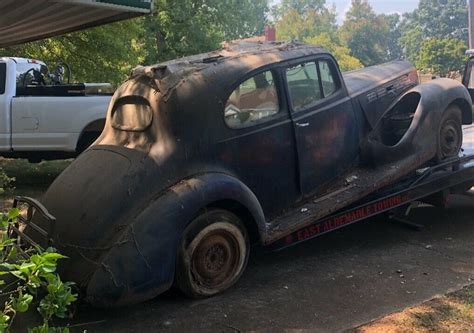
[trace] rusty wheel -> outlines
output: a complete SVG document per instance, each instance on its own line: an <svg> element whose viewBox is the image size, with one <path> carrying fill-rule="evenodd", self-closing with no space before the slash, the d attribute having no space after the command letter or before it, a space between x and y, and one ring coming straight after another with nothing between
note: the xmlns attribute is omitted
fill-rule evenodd
<svg viewBox="0 0 474 333"><path fill-rule="evenodd" d="M447 158L457 156L461 148L463 139L462 134L461 114L461 110L456 106L450 106L443 115L440 123L438 143L437 162Z"/></svg>
<svg viewBox="0 0 474 333"><path fill-rule="evenodd" d="M239 218L226 210L215 209L202 214L191 223L185 231L178 259L176 281L179 288L190 297L197 298L213 296L227 289L237 281L245 268L249 253L249 243L246 230Z"/></svg>

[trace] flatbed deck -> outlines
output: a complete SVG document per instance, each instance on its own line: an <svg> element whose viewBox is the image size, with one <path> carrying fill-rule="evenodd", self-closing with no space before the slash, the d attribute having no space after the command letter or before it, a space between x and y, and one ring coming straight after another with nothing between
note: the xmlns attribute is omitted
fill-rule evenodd
<svg viewBox="0 0 474 333"><path fill-rule="evenodd" d="M450 159L437 165L420 169L399 181L393 184L393 178L395 174L400 174L400 170L394 168L389 165L371 174L368 171L364 173L359 171L353 182L327 195L309 202L303 207L299 207L281 217L281 223L276 222L274 229L270 229L266 243L271 248L277 250L296 244L376 215L387 212L399 207L407 205L415 201L421 201L444 191L457 191L474 185L474 124L463 128L464 142L462 152L462 156ZM415 158L394 166L398 168L416 162Z"/></svg>

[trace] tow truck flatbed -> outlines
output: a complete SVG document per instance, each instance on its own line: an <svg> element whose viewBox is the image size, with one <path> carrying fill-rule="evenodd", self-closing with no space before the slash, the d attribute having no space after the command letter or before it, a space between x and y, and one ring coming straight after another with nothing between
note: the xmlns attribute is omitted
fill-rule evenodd
<svg viewBox="0 0 474 333"><path fill-rule="evenodd" d="M434 195L440 194L445 195L464 191L474 185L474 149L469 147L464 149L463 156L450 159L436 165L417 170L415 174L402 180L397 183L370 195L354 204L338 211L331 215L315 221L283 237L271 242L268 246L273 250L280 250L327 233L380 214L392 211L400 207L405 206L417 201L431 202ZM306 213L303 208L301 214Z"/></svg>

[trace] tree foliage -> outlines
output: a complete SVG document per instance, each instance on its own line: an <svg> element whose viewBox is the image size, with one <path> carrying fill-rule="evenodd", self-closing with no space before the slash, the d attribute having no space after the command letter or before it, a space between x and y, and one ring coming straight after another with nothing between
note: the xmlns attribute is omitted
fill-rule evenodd
<svg viewBox="0 0 474 333"><path fill-rule="evenodd" d="M324 6L325 0L314 1L294 0L283 0L280 6L277 6L275 12L277 12L279 17L275 25L278 39L287 40L295 40L293 39L304 40L322 34L326 34L330 36L332 40L337 40L336 12L334 7L329 8Z"/></svg>
<svg viewBox="0 0 474 333"><path fill-rule="evenodd" d="M226 1L214 0L156 0L153 14L145 17L107 25L27 44L0 50L0 55L36 58L44 61L52 66L59 61L64 61L72 67L74 81L110 82L118 84L126 78L132 68L140 64L150 64L178 57L217 49L222 41L253 36L263 33L268 9L267 0L230 0Z"/></svg>
<svg viewBox="0 0 474 333"><path fill-rule="evenodd" d="M419 26L422 33L423 38L435 37L440 38L457 38L466 41L468 37L467 32L468 21L467 12L467 5L466 0L420 0L418 8L412 13L407 16L407 23Z"/></svg>
<svg viewBox="0 0 474 333"><path fill-rule="evenodd" d="M395 13L393 14L382 14L381 16L388 26L388 33L386 37L386 60L392 60L401 59L403 55L402 49L399 43L399 39L401 38L401 32L402 18L399 14Z"/></svg>
<svg viewBox="0 0 474 333"><path fill-rule="evenodd" d="M325 0L283 0L280 5L274 8L273 11L278 18L275 23L277 34L277 38L281 40L299 40L311 44L319 45L331 51L339 63L341 70L350 70L362 67L360 61L356 58L351 56L349 48L345 44L339 37L336 21L336 12L334 7L327 7Z"/></svg>
<svg viewBox="0 0 474 333"><path fill-rule="evenodd" d="M358 69L363 67L360 61L356 58L350 55L350 51L348 47L334 42L328 34L323 33L313 37L304 38L304 42L311 44L318 45L330 51L337 61L339 65L341 71L348 71Z"/></svg>
<svg viewBox="0 0 474 333"><path fill-rule="evenodd" d="M143 40L144 33L142 19L133 19L126 21L86 30L4 49L0 51L1 56L15 56L39 59L45 61L50 67L61 61L66 62L71 68L74 81L103 82L120 83L125 79L132 68L144 60L143 45Z"/></svg>
<svg viewBox="0 0 474 333"><path fill-rule="evenodd" d="M268 9L267 0L231 0L227 1L213 0L156 0L154 14L146 17L144 26L147 35L145 40L146 50L146 63L154 63L188 55L217 49L222 41L254 36L263 33Z"/></svg>
<svg viewBox="0 0 474 333"><path fill-rule="evenodd" d="M444 50L445 57L440 56L440 47L455 47L457 51L462 44L450 40L459 40L466 44L467 38L467 0L420 0L418 8L412 12L401 16L397 14L376 14L367 0L353 0L342 25L338 27L335 7L325 0L282 0L273 7L269 17L269 0L156 0L153 15L108 25L45 40L0 50L0 55L29 57L44 60L51 66L60 61L68 63L72 69L74 81L121 83L126 78L131 68L141 64L151 64L188 55L217 49L223 41L261 35L270 17L276 27L278 40L297 40L318 44L330 50L335 56L343 70L351 69L406 57L422 70L446 70L442 68L455 68L459 62L459 56L451 49ZM437 55L427 56L429 51L435 51ZM435 66L436 59L442 63Z"/></svg>
<svg viewBox="0 0 474 333"><path fill-rule="evenodd" d="M466 48L465 44L462 40L451 38L431 38L426 40L421 43L419 56L416 64L418 68L422 69L430 73L435 73L444 77L449 76L450 73L462 70L464 64L467 59L465 55Z"/></svg>
<svg viewBox="0 0 474 333"><path fill-rule="evenodd" d="M366 66L382 63L390 58L389 53L389 47L388 43L390 32L390 27L386 16L376 14L370 5L367 0L352 0L350 9L347 13L341 29L341 36L347 43L352 55L359 59Z"/></svg>

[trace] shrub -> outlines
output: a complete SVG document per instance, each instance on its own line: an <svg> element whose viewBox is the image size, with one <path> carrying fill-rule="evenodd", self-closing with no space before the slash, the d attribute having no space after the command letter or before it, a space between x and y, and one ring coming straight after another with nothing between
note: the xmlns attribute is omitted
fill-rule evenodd
<svg viewBox="0 0 474 333"><path fill-rule="evenodd" d="M63 282L56 271L57 262L66 258L51 247L44 249L32 246L20 246L13 234L9 232L9 227L17 222L20 212L16 207L6 214L2 214L0 218L0 295L5 302L3 308L0 308L0 332L8 332L17 314L37 311L42 319L42 325L28 329L28 332L36 333L57 332L69 332L69 328L59 327L50 327L51 321L54 317L63 318L68 317L70 305L78 298L72 291L73 282Z"/></svg>

